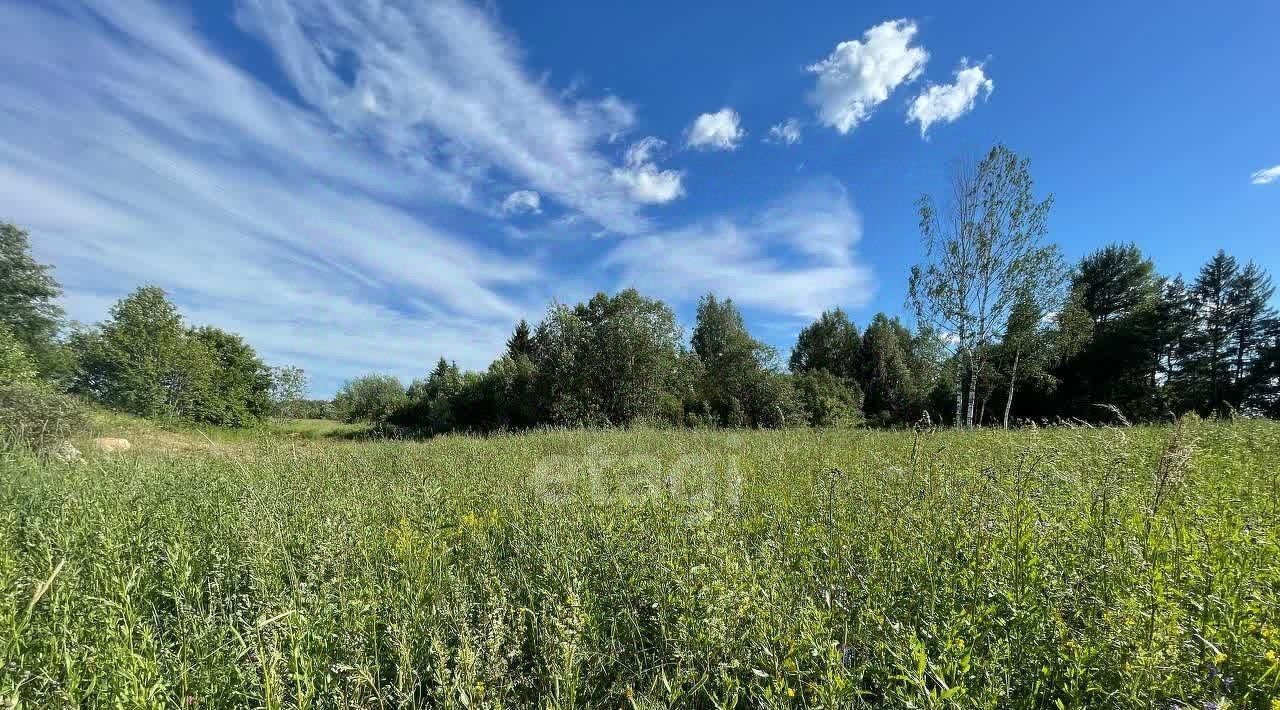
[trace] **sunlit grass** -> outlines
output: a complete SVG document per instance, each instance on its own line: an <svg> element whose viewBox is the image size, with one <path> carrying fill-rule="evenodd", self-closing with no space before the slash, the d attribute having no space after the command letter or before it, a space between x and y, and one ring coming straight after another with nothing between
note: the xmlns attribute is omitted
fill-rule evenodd
<svg viewBox="0 0 1280 710"><path fill-rule="evenodd" d="M1237 707L1270 707L1280 690L1280 424L1189 422L1184 428L1064 429L1012 432L551 432L488 438L449 437L422 443L355 442L262 431L203 449L167 446L159 435L123 455L89 454L85 464L62 465L20 455L0 462L0 696L28 707L729 707L1174 707L1231 699ZM293 431L329 431L310 423Z"/></svg>

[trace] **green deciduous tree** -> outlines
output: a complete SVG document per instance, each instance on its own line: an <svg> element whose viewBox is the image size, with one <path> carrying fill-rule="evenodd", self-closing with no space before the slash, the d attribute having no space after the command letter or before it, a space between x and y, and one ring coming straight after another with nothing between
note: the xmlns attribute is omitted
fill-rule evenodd
<svg viewBox="0 0 1280 710"><path fill-rule="evenodd" d="M214 327L206 326L191 330L189 336L207 350L212 359L210 384L199 420L223 426L236 427L251 426L270 414L272 380L270 370L241 336Z"/></svg>
<svg viewBox="0 0 1280 710"><path fill-rule="evenodd" d="M0 386L17 382L27 382L34 381L37 375L34 363L23 345L4 324L0 324Z"/></svg>
<svg viewBox="0 0 1280 710"><path fill-rule="evenodd" d="M57 364L58 356L55 338L64 313L57 302L62 289L53 277L49 266L38 263L32 256L29 233L8 222L0 222L0 325L8 329L29 354L38 370L46 374Z"/></svg>
<svg viewBox="0 0 1280 710"><path fill-rule="evenodd" d="M334 411L344 422L381 422L386 420L405 406L408 400L405 388L396 377L389 375L371 374L356 378L345 383L334 398Z"/></svg>
<svg viewBox="0 0 1280 710"><path fill-rule="evenodd" d="M797 372L791 378L800 404L810 425L825 427L842 427L855 426L862 423L863 394L856 381L836 376L826 369L814 369Z"/></svg>
<svg viewBox="0 0 1280 710"><path fill-rule="evenodd" d="M701 363L702 376L697 388L699 398L705 402L715 421L726 426L762 426L785 418L790 408L793 417L796 404L793 394L774 380L776 354L773 348L755 339L748 333L741 315L730 299L719 300L711 293L700 300L695 328L692 337L692 346Z"/></svg>
<svg viewBox="0 0 1280 710"><path fill-rule="evenodd" d="M593 424L622 425L656 417L664 397L671 392L679 374L682 333L671 310L661 301L645 298L632 288L611 297L601 292L587 302L571 308L560 305L553 306L533 336L531 361L537 373L539 398L549 423L578 425Z"/></svg>
<svg viewBox="0 0 1280 710"><path fill-rule="evenodd" d="M147 417L201 420L212 389L214 363L211 353L201 342L189 335L176 308L167 299L165 292L157 287L142 287L113 306L108 320L95 332L86 332L73 337L72 341L79 354L79 368L74 388L113 408Z"/></svg>
<svg viewBox="0 0 1280 710"><path fill-rule="evenodd" d="M309 380L306 372L301 367L293 366L270 367L270 399L273 411L279 416L305 418L304 410L314 413L315 409L314 405L305 403L308 394Z"/></svg>
<svg viewBox="0 0 1280 710"><path fill-rule="evenodd" d="M1046 370L1052 356L1052 340L1046 336L1043 324L1044 314L1039 303L1029 294L1022 294L1014 303L1010 310L1001 345L1001 359L1008 363L1006 398L1002 420L1003 428L1008 428L1015 395L1020 381L1027 380L1043 381L1051 379Z"/></svg>
<svg viewBox="0 0 1280 710"><path fill-rule="evenodd" d="M919 202L920 226L926 249L926 263L913 267L909 283L909 296L918 318L950 336L967 382L957 391L956 421L973 425L978 379L984 369L990 346L1000 338L1011 307L1020 293L1030 293L1040 303L1053 304L1062 278L1061 259L1057 246L1044 243L1052 197L1036 200L1027 160L998 144L974 167L961 166L953 176L951 202L946 213L940 213L931 197L925 195ZM961 414L966 394L969 406Z"/></svg>
<svg viewBox="0 0 1280 710"><path fill-rule="evenodd" d="M800 331L789 361L790 370L794 373L816 370L825 370L841 378L856 378L862 370L860 359L861 339L857 328L840 308L825 312L814 322Z"/></svg>
<svg viewBox="0 0 1280 710"><path fill-rule="evenodd" d="M177 419L228 426L247 426L269 413L271 380L268 370L251 347L240 336L210 327L187 330L178 311L159 287L141 287L112 307L109 318L96 329L72 333L67 346L77 354L77 370L72 382L73 389L112 408L142 416Z"/></svg>
<svg viewBox="0 0 1280 710"><path fill-rule="evenodd" d="M918 380L919 364L913 361L913 335L896 319L879 312L871 321L863 335L861 348L863 401L863 407L868 419L879 424L909 422L920 416L926 391Z"/></svg>

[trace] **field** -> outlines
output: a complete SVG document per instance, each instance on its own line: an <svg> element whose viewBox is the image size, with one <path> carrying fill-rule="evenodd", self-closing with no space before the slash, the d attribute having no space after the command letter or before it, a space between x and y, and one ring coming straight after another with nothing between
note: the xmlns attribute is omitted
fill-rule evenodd
<svg viewBox="0 0 1280 710"><path fill-rule="evenodd" d="M19 454L0 461L0 706L79 707L989 707L1280 707L1280 423L1186 421L1180 427L956 432L788 431L572 431L411 442L356 441L340 427L282 425L242 435L156 430L122 419L99 421L99 433L124 433L138 444L128 454L89 454L82 464L58 464Z"/></svg>

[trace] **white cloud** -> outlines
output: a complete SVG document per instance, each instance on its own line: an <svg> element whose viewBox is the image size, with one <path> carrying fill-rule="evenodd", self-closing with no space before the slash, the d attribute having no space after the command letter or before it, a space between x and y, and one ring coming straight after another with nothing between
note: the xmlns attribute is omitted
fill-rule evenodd
<svg viewBox="0 0 1280 710"><path fill-rule="evenodd" d="M1265 185L1280 179L1280 164L1273 167L1256 171L1250 176L1252 184L1259 185Z"/></svg>
<svg viewBox="0 0 1280 710"><path fill-rule="evenodd" d="M736 150L741 140L745 137L746 133L741 127L739 114L731 108L726 107L714 113L705 113L698 116L688 130L687 147L715 150Z"/></svg>
<svg viewBox="0 0 1280 710"><path fill-rule="evenodd" d="M395 158L409 156L480 181L491 171L505 172L508 181L525 185L612 230L631 234L646 224L629 192L608 179L615 166L597 148L624 136L635 124L635 107L614 96L577 100L553 89L523 66L521 49L484 9L463 0L242 0L240 23L266 40L303 101L345 133L361 136Z"/></svg>
<svg viewBox="0 0 1280 710"><path fill-rule="evenodd" d="M602 265L618 270L622 284L678 302L689 303L710 290L761 310L790 316L811 317L836 304L858 306L867 303L874 291L874 279L869 269L855 259L854 248L862 233L861 219L844 188L833 180L819 180L762 209L730 218L701 220L680 228L625 239L606 256Z"/></svg>
<svg viewBox="0 0 1280 710"><path fill-rule="evenodd" d="M819 121L843 134L847 134L868 118L876 106L884 102L898 86L919 77L929 57L923 47L911 46L919 29L913 21L901 19L876 25L865 32L862 41L852 40L839 43L827 58L808 67L809 71L817 75L817 83L808 98L816 110Z"/></svg>
<svg viewBox="0 0 1280 710"><path fill-rule="evenodd" d="M654 162L657 153L667 146L664 140L651 136L638 141L629 146L624 157L624 165L631 167Z"/></svg>
<svg viewBox="0 0 1280 710"><path fill-rule="evenodd" d="M101 16L53 11L34 5L0 4L0 25L13 30L0 49L5 88L0 94L0 215L30 228L37 257L57 267L70 317L90 323L105 317L105 307L142 282L164 286L194 323L208 322L244 334L270 363L303 365L315 376L317 395L329 395L342 379L373 369L416 376L443 352L469 367L483 367L499 350L513 320L540 311L549 279L536 263L436 225L417 208L424 202L452 214L450 205L474 209L476 187L465 172L427 162L388 160L386 153L346 137L315 113L288 102L209 51L184 21L153 3L131 2L128 13L104 0L91 8Z"/></svg>
<svg viewBox="0 0 1280 710"><path fill-rule="evenodd" d="M604 135L611 144L623 137L636 125L637 119L635 107L615 96L609 95L597 101L586 100L577 102L574 109L578 118L586 124L593 135Z"/></svg>
<svg viewBox="0 0 1280 710"><path fill-rule="evenodd" d="M794 118L789 118L782 122L771 126L768 136L764 139L766 142L790 145L800 142L801 138L801 130L799 121Z"/></svg>
<svg viewBox="0 0 1280 710"><path fill-rule="evenodd" d="M532 213L536 214L541 212L541 199L539 193L529 190L519 190L511 193L505 198L502 204L502 211L507 214L526 213Z"/></svg>
<svg viewBox="0 0 1280 710"><path fill-rule="evenodd" d="M661 170L654 163L656 153L665 147L665 141L651 136L638 141L629 147L624 158L624 167L615 169L613 173L614 180L628 190L633 199L639 202L649 204L663 204L684 196L683 179L683 172L672 170Z"/></svg>
<svg viewBox="0 0 1280 710"><path fill-rule="evenodd" d="M962 60L955 74L955 82L951 84L929 86L913 100L908 112L908 122L915 121L919 123L922 137L926 135L931 124L939 122L948 123L953 122L973 109L979 94L983 95L984 99L989 98L994 88L993 81L986 76L982 64L969 66L967 60Z"/></svg>

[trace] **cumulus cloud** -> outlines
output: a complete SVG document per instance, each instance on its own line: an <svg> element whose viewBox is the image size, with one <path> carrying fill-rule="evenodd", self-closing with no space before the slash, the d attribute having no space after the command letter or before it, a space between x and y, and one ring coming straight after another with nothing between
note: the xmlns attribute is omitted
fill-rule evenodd
<svg viewBox="0 0 1280 710"><path fill-rule="evenodd" d="M766 142L790 145L800 142L801 138L801 130L799 121L793 117L770 127L769 134L765 139Z"/></svg>
<svg viewBox="0 0 1280 710"><path fill-rule="evenodd" d="M955 74L955 81L950 84L929 86L913 100L908 112L908 122L915 121L919 123L922 137L926 135L931 125L938 122L947 123L953 122L973 109L979 96L983 96L984 100L990 96L994 88L994 82L986 76L982 64L971 66L963 59Z"/></svg>
<svg viewBox="0 0 1280 710"><path fill-rule="evenodd" d="M508 214L531 213L537 214L541 212L541 199L539 193L529 190L519 190L511 193L505 198L502 204L502 211Z"/></svg>
<svg viewBox="0 0 1280 710"><path fill-rule="evenodd" d="M693 148L716 150L736 150L746 133L740 126L740 118L737 112L731 108L726 107L714 113L705 113L698 116L687 131L687 146Z"/></svg>
<svg viewBox="0 0 1280 710"><path fill-rule="evenodd" d="M1270 168L1259 170L1251 174L1251 183L1257 185L1263 185L1271 183L1280 178L1280 164Z"/></svg>
<svg viewBox="0 0 1280 710"><path fill-rule="evenodd" d="M846 135L867 119L878 105L884 102L897 87L920 77L929 56L923 47L911 46L919 29L914 22L906 19L883 22L867 30L861 40L851 40L839 43L827 58L808 67L809 71L817 75L816 85L809 95L809 101L815 108L819 122Z"/></svg>
<svg viewBox="0 0 1280 710"><path fill-rule="evenodd" d="M733 216L700 220L684 226L624 240L603 259L604 267L616 269L623 284L682 303L689 303L710 290L766 312L808 318L837 303L856 306L867 303L874 292L874 279L869 269L855 258L854 248L862 234L861 218L844 188L833 180L816 180L763 208Z"/></svg>
<svg viewBox="0 0 1280 710"><path fill-rule="evenodd" d="M655 164L656 154L665 147L666 143L660 139L650 136L631 145L626 152L624 159L624 167L615 169L613 173L614 180L628 190L632 198L639 202L650 204L661 204L673 201L684 195L683 180L683 172L679 171L659 169Z"/></svg>

